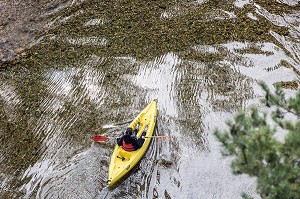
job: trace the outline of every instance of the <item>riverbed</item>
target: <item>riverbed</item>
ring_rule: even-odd
[[[240,0],[218,1],[211,0],[183,1],[131,1],[59,0],[25,1],[20,2],[4,0],[0,2],[0,12],[3,19],[0,26],[0,198],[78,198],[82,199],[99,198],[192,198],[241,198],[242,191],[255,198],[261,198],[256,192],[256,179],[246,175],[233,175],[230,166],[231,157],[222,157],[222,147],[213,134],[214,128],[226,129],[226,123],[235,113],[252,105],[267,111],[259,100],[265,96],[257,83],[262,80],[272,89],[276,83],[282,85],[289,96],[300,88],[300,7],[298,1],[288,0],[267,1],[261,0]],[[170,135],[171,139],[156,139],[152,141],[146,154],[132,172],[113,187],[107,187],[108,168],[116,137],[125,129],[139,112],[154,99],[158,99],[158,114],[155,135]],[[104,135],[110,138],[108,142],[94,143],[92,138],[94,134]]]

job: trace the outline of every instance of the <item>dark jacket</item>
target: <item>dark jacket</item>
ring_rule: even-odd
[[[129,151],[133,151],[138,149],[143,145],[144,141],[144,139],[142,138],[137,139],[135,135],[126,135],[126,134],[121,137],[122,138],[117,138],[117,143],[118,145],[123,147],[124,150]]]

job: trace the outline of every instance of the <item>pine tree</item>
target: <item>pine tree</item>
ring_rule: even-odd
[[[276,87],[275,93],[272,93],[265,83],[259,83],[266,94],[265,98],[262,102],[270,109],[270,113],[261,113],[256,107],[251,107],[249,111],[241,111],[235,116],[234,121],[228,121],[229,130],[225,131],[215,130],[214,134],[224,146],[223,154],[236,157],[232,162],[232,169],[235,174],[245,173],[251,176],[257,176],[257,192],[264,198],[288,198],[292,199],[296,198],[300,198],[300,111],[300,91],[297,92],[295,97],[286,99],[285,94],[280,87]],[[279,133],[278,130],[282,133],[286,132],[283,142],[275,138],[275,133]],[[269,115],[274,122],[266,122]],[[243,198],[249,198],[244,193]]]

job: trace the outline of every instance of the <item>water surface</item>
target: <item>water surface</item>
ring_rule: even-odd
[[[286,92],[291,95],[299,88],[300,52],[299,33],[300,29],[299,6],[297,1],[277,1],[272,3],[260,0],[250,1],[150,1],[110,1],[44,0],[37,3],[28,0],[22,3],[2,1],[0,11],[6,19],[0,26],[0,119],[0,160],[1,197],[12,198],[234,198],[241,198],[241,192],[245,192],[256,198],[260,198],[255,192],[255,179],[245,175],[233,175],[230,168],[230,158],[224,158],[221,153],[222,148],[211,133],[216,128],[226,128],[225,121],[233,116],[235,112],[252,104],[260,107],[259,100],[264,95],[256,82],[263,80],[271,87],[279,83],[284,86]],[[116,137],[147,104],[155,98],[159,99],[156,135],[172,135],[171,139],[154,139],[145,156],[129,175],[112,188],[108,188],[106,183],[109,163]],[[112,138],[107,143],[92,143],[93,134],[101,134]]]

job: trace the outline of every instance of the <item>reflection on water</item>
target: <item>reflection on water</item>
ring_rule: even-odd
[[[143,88],[148,90],[147,95],[148,100],[157,98],[159,100],[160,112],[165,112],[163,113],[172,117],[178,117],[174,87],[176,83],[180,78],[179,74],[177,72],[178,68],[180,65],[181,61],[177,55],[173,53],[169,53],[156,58],[151,62],[142,63],[139,68],[139,72],[133,80],[134,83]]]
[[[97,187],[99,187],[100,180],[98,176],[107,172],[106,168],[108,165],[108,155],[105,150],[95,146],[93,146],[88,150],[77,154],[63,162],[56,161],[52,163],[53,158],[44,160],[27,169],[23,175],[32,179],[23,187],[26,193],[25,198],[30,198],[34,191],[36,191],[36,198],[76,198],[80,196],[80,198],[95,198],[98,193]],[[105,176],[102,176],[102,181],[105,181]],[[77,187],[85,187],[83,188],[75,188]]]
[[[255,193],[255,180],[246,176],[232,176],[229,165],[231,159],[221,157],[220,146],[211,134],[215,127],[225,128],[224,122],[236,111],[258,101],[261,94],[256,82],[263,79],[269,86],[275,83],[282,83],[290,94],[299,87],[299,9],[294,1],[284,1],[268,3],[264,1],[228,1],[224,2],[208,1],[163,1],[147,2],[135,0],[130,2],[66,1],[42,1],[43,10],[23,20],[33,27],[31,18],[35,19],[40,30],[24,34],[22,38],[30,37],[31,48],[25,51],[23,55],[11,61],[0,62],[0,171],[1,186],[0,197],[7,198],[239,198],[242,191],[259,198]],[[106,182],[109,163],[116,137],[153,98],[158,98],[159,114],[155,134],[172,135],[172,139],[156,139],[151,142],[151,146],[137,167],[114,187],[108,188]],[[16,47],[5,42],[9,36],[4,39],[0,37],[0,59],[13,54]],[[101,134],[111,138],[107,143],[92,143],[93,134]],[[22,27],[12,20],[0,24],[7,36],[11,26]],[[21,6],[8,3],[0,3],[6,12],[13,6]],[[26,13],[36,10],[26,6]],[[35,35],[38,40],[31,43]],[[17,45],[21,42],[10,40]],[[12,51],[7,50],[8,46],[12,46]]]

